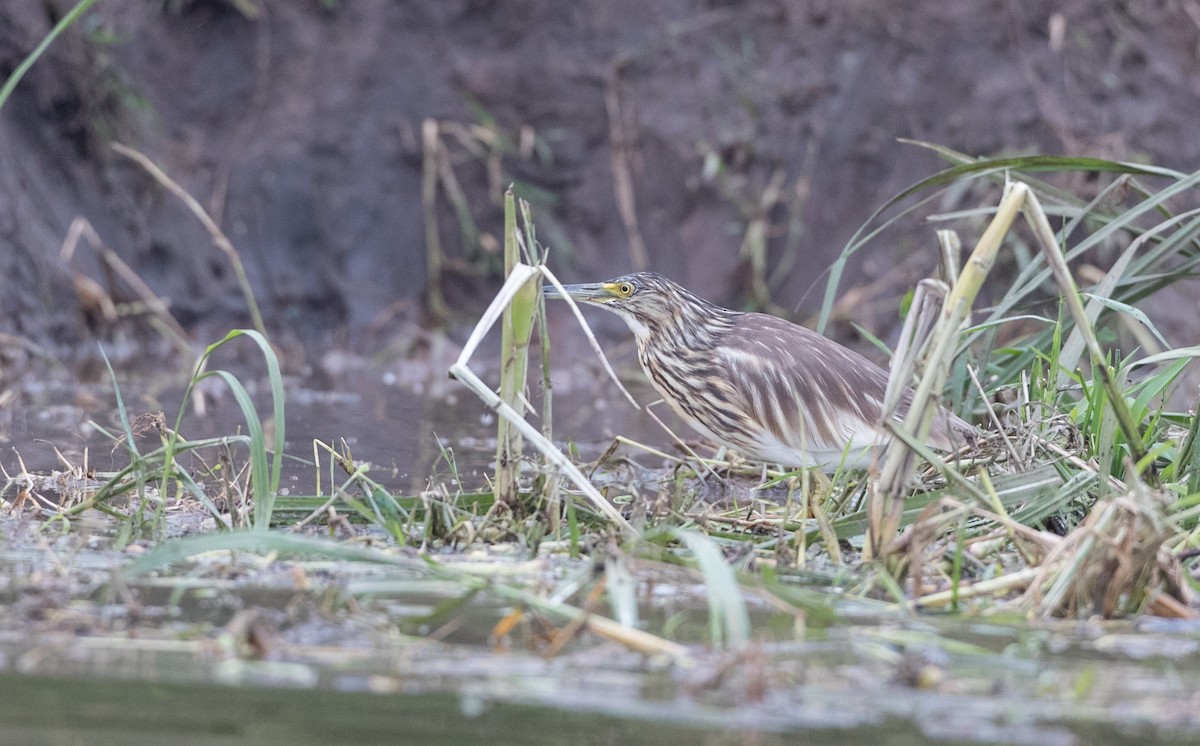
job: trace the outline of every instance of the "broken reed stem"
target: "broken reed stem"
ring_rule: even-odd
[[[961,241],[958,235],[954,230],[946,229],[936,230],[939,252],[939,276],[948,284],[954,282],[960,273],[959,259],[961,252]]]
[[[977,244],[944,306],[933,346],[928,355],[925,375],[921,379],[902,427],[917,442],[925,442],[934,411],[932,394],[943,386],[950,364],[959,330],[993,264],[1002,241],[1010,229],[1018,213],[1022,213],[1033,231],[1083,340],[1120,426],[1127,439],[1134,464],[1146,464],[1145,480],[1153,486],[1157,485],[1158,475],[1148,454],[1137,423],[1134,419],[1097,339],[1064,256],[1039,200],[1030,188],[1022,182],[1010,182],[994,217]],[[905,489],[913,459],[912,452],[895,438],[885,452],[884,466],[871,494],[865,557],[886,558],[899,528],[903,513]]]
[[[501,417],[508,419],[515,428],[569,478],[598,511],[623,530],[634,536],[639,534],[612,504],[608,502],[582,473],[575,464],[503,400],[469,368],[469,361],[483,338],[501,316],[506,306],[522,286],[542,274],[558,286],[557,280],[543,267],[531,267],[523,263],[518,263],[508,277],[505,284],[484,313],[464,345],[459,357],[449,371],[450,375],[464,384]]]
[[[422,210],[424,223],[429,311],[438,319],[447,319],[448,311],[442,292],[442,265],[443,255],[437,217],[437,189],[440,170],[441,146],[438,121],[428,117],[422,124]]]
[[[1000,593],[1026,589],[1037,577],[1041,568],[1025,568],[998,577],[980,581],[972,584],[963,584],[954,589],[935,592],[914,599],[913,604],[915,608],[928,608],[945,607],[969,598],[998,595]]]
[[[924,345],[929,338],[944,305],[949,289],[944,282],[925,278],[916,285],[909,311],[892,354],[889,376],[882,410],[885,414],[885,420],[890,418],[905,391],[910,388],[917,361]]]
[[[502,359],[500,397],[520,418],[524,420],[528,353],[534,316],[537,310],[539,286],[528,280],[517,289],[502,315]],[[523,446],[520,432],[509,424],[508,420],[499,418],[496,463],[496,499],[511,507],[517,505],[518,493],[519,460]],[[504,196],[504,255],[506,276],[510,275],[521,260],[517,231],[515,198],[510,185]]]
[[[1003,240],[1025,201],[1029,189],[1024,183],[1016,182],[1009,185],[993,219],[981,237],[945,301],[937,327],[933,331],[934,341],[927,354],[925,370],[915,392],[908,412],[901,427],[918,442],[924,443],[927,439],[936,406],[935,392],[940,392],[948,375],[960,329],[993,265]],[[865,557],[884,559],[889,556],[903,516],[905,494],[914,459],[913,454],[898,438],[893,438],[891,445],[885,449],[884,464],[869,499],[867,540],[864,547]]]
[[[535,315],[539,338],[541,358],[543,394],[540,415],[542,419],[542,434],[549,441],[553,442],[553,390],[551,372],[550,344],[545,307],[544,293],[538,291],[536,295]],[[556,471],[547,467],[545,479],[543,483],[546,507],[552,529],[556,534],[559,529],[560,512],[559,510],[561,477]],[[538,243],[529,205],[523,198],[519,203],[523,231],[528,240],[525,252],[530,263],[536,265],[543,264],[547,256]],[[544,462],[549,467],[549,461]]]
[[[255,330],[266,339],[268,335],[248,277],[238,251],[195,198],[174,181],[148,157],[139,151],[115,141],[111,146],[116,152],[129,158],[138,164],[166,189],[180,199],[202,224],[209,233],[214,245],[225,254],[233,269],[236,278],[244,297]]]

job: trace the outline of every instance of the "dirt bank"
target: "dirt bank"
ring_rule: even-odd
[[[605,276],[644,263],[731,305],[744,302],[752,278],[739,248],[750,220],[765,215],[767,269],[781,269],[771,292],[784,307],[815,302],[810,286],[860,223],[889,196],[940,167],[930,152],[896,142],[899,136],[931,141],[973,154],[1043,152],[1143,159],[1185,171],[1200,167],[1200,30],[1183,2],[1000,2],[885,4],[870,2],[447,2],[219,0],[107,0],[67,32],[32,69],[0,116],[0,331],[59,350],[115,332],[103,295],[121,303],[139,298],[129,284],[105,272],[86,241],[64,262],[60,248],[78,216],[160,296],[195,339],[206,341],[248,318],[232,271],[196,218],[108,143],[115,140],[144,151],[205,206],[241,252],[268,322],[283,340],[326,345],[405,317],[417,320],[428,290],[426,217],[434,213],[446,262],[441,288],[455,311],[494,275],[499,189],[511,181],[534,202],[541,232],[564,278]],[[929,270],[930,229],[914,219],[864,252],[854,282],[870,282],[889,272],[898,284]],[[9,73],[72,4],[64,0],[29,0],[0,6],[0,75]],[[433,212],[422,206],[423,172],[429,167],[438,192]],[[99,299],[71,279],[76,273],[96,281]],[[894,315],[894,300],[886,294],[877,312]]]

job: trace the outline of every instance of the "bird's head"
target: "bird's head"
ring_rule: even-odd
[[[624,275],[604,282],[567,285],[563,287],[566,295],[578,302],[599,306],[622,317],[641,343],[658,331],[668,327],[677,327],[682,324],[697,326],[696,322],[727,312],[699,298],[671,280],[652,272],[641,272]],[[545,286],[546,298],[563,298],[556,288]]]

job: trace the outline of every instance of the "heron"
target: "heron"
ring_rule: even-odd
[[[726,309],[701,298],[666,277],[652,272],[637,272],[603,282],[562,286],[566,295],[581,303],[598,306],[621,317],[635,336],[640,365],[656,391],[685,422],[708,439],[753,460],[790,467],[863,468],[871,466],[877,450],[891,438],[882,421],[888,373],[862,355],[810,329],[772,315]],[[935,449],[952,452],[975,438],[972,426],[941,406],[935,413],[926,444]],[[906,390],[892,416],[902,421],[912,401],[912,390]],[[544,288],[548,298],[563,298],[555,287]]]

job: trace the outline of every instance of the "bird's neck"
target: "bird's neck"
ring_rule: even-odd
[[[740,313],[719,307],[695,297],[687,302],[679,305],[663,318],[643,325],[643,330],[634,329],[640,349],[649,346],[661,350],[670,350],[679,353],[703,353],[714,350]]]

